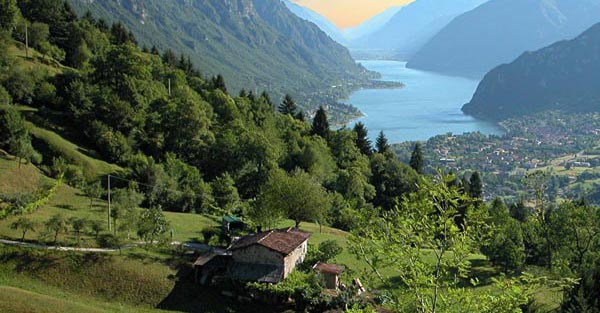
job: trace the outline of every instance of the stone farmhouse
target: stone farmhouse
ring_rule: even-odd
[[[295,269],[297,265],[303,262],[306,256],[308,241],[312,234],[293,228],[266,231],[245,236],[236,241],[225,251],[215,252],[199,257],[194,264],[196,272],[196,279],[202,284],[208,283],[217,278],[229,278],[241,281],[268,283],[279,283],[290,275]]]

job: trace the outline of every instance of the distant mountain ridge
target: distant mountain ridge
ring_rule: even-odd
[[[379,30],[404,7],[400,6],[394,6],[396,7],[391,7],[380,13],[361,23],[360,25],[342,30],[343,33],[346,38],[350,42],[364,36],[367,36]]]
[[[595,25],[578,37],[572,40],[559,42],[535,52],[527,52],[512,63],[500,66],[488,73],[480,84],[472,100],[463,107],[463,111],[468,114],[491,120],[497,120],[531,114],[547,110],[559,110],[567,112],[583,112],[600,111],[600,23]]]
[[[407,59],[420,49],[423,45],[450,22],[453,18],[486,2],[488,0],[417,0],[404,6],[384,25],[374,32],[367,34],[352,41],[349,46],[353,49],[393,51],[402,59]]]
[[[152,0],[70,0],[75,9],[80,13],[90,10],[94,15],[110,21],[121,21],[134,33],[142,45],[155,46],[161,50],[170,49],[190,56],[204,74],[223,74],[230,89],[234,92],[242,88],[250,88],[257,91],[270,90],[281,94],[290,93],[299,98],[309,93],[349,82],[355,83],[367,80],[369,72],[355,63],[346,48],[335,42],[315,25],[296,16],[279,0],[238,0],[234,1],[212,0],[180,0],[174,1]]]
[[[334,24],[326,18],[318,13],[306,7],[299,5],[288,0],[284,0],[283,2],[288,8],[291,12],[295,14],[299,17],[303,19],[313,23],[317,26],[334,40],[339,43],[344,45],[347,44],[347,38],[339,28]]]
[[[498,65],[512,61],[524,52],[538,49],[560,40],[573,38],[600,20],[600,0],[490,0],[490,1],[456,18],[427,43],[422,49],[411,58],[407,66],[411,68],[434,71],[450,74],[480,78],[487,72]]]

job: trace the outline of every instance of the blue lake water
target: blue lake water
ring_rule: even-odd
[[[380,131],[384,131],[390,142],[394,143],[417,140],[425,140],[436,135],[448,133],[459,134],[479,131],[485,134],[500,134],[501,130],[497,125],[465,115],[461,111],[461,107],[470,100],[478,85],[478,81],[460,77],[447,76],[436,73],[407,69],[405,62],[391,61],[359,61],[368,69],[381,73],[383,81],[396,81],[403,82],[406,86],[400,89],[365,89],[354,92],[346,102],[359,108],[366,116],[349,124],[350,128],[358,121],[362,121],[368,128],[370,137],[374,141]]]

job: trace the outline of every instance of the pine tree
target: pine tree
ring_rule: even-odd
[[[479,172],[475,171],[471,176],[469,180],[469,195],[473,198],[478,199],[482,199],[483,197],[483,185]]]
[[[293,115],[296,113],[297,109],[295,102],[292,97],[288,94],[287,94],[284,99],[282,103],[279,105],[278,110],[281,114],[288,115]]]
[[[383,154],[390,151],[390,146],[386,137],[383,131],[382,130],[379,134],[379,135],[376,140],[376,146],[377,152]]]
[[[154,55],[158,55],[156,56],[160,55],[160,53],[156,46],[152,46],[151,50],[150,48],[150,53]]]
[[[219,89],[225,93],[227,93],[227,90],[224,78],[220,73],[219,75],[218,75],[212,79],[213,88],[215,89]]]
[[[268,93],[265,91],[263,91],[261,95],[261,98],[268,104],[272,107],[273,107],[273,104]]]
[[[176,54],[170,49],[168,49],[163,53],[162,58],[162,60],[164,64],[174,68],[175,67],[177,66],[177,62],[178,63]]]
[[[422,174],[423,174],[423,169],[424,163],[423,158],[423,154],[420,143],[416,143],[412,154],[411,157],[409,164],[417,173]]]
[[[303,110],[298,110],[298,112],[294,115],[295,119],[299,120],[304,122],[305,120],[305,115]]]
[[[328,139],[329,137],[329,124],[325,109],[321,106],[317,111],[315,117],[313,121],[312,130],[313,134],[315,134],[322,137],[323,138]]]
[[[362,154],[369,156],[372,155],[373,151],[371,144],[371,142],[368,138],[368,131],[366,127],[362,122],[358,122],[354,127],[353,131],[357,134],[356,141],[356,146],[358,147]]]

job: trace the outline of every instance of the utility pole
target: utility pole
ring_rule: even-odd
[[[30,57],[29,56],[29,52],[28,35],[28,26],[26,22],[25,25],[25,46],[26,58]]]
[[[111,231],[111,186],[110,182],[111,177],[112,176],[108,175],[108,228],[109,234]]]

